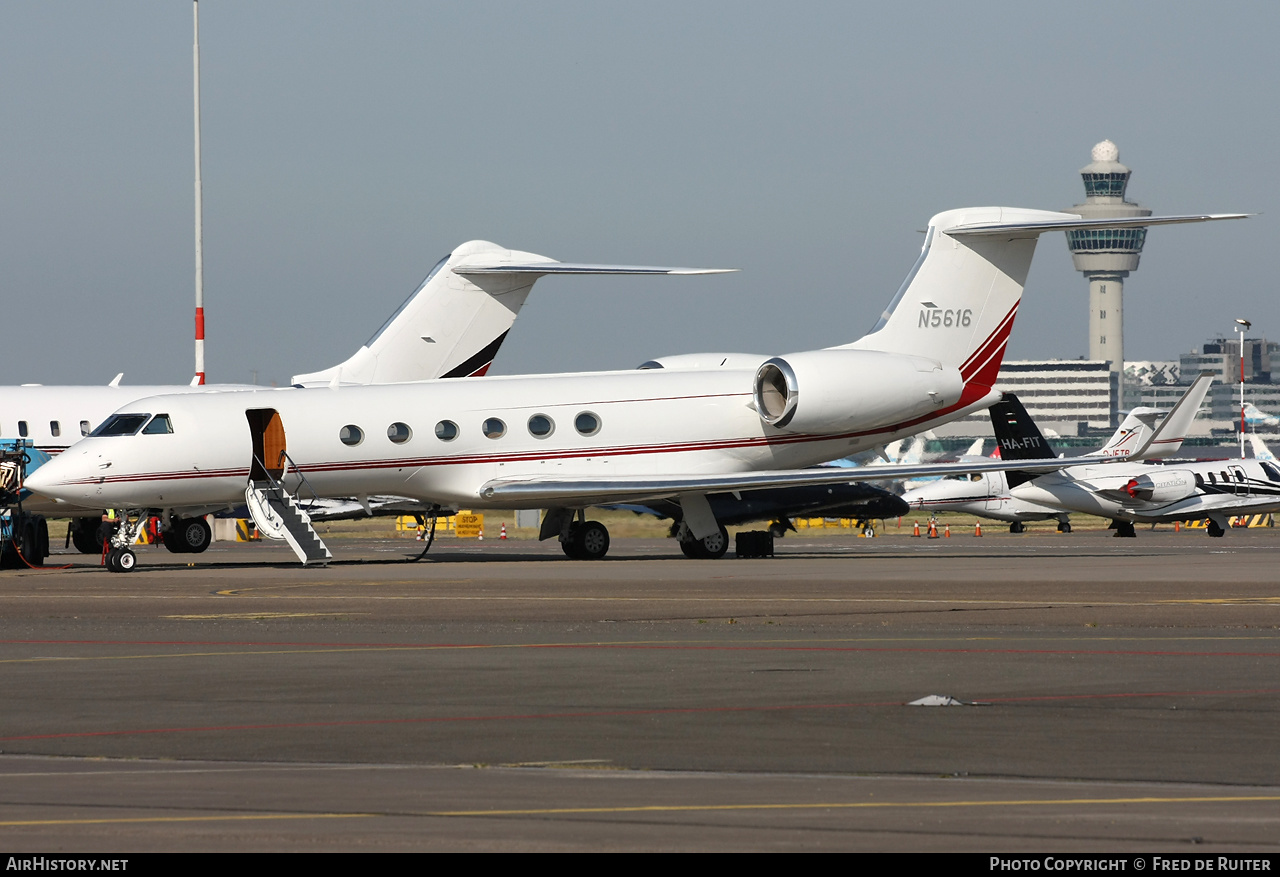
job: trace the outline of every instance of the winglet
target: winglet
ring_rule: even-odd
[[[123,372],[118,374],[109,382],[108,386],[114,388],[119,387],[123,377],[124,373]]]
[[[1199,375],[1173,408],[1154,431],[1146,444],[1133,453],[1129,459],[1145,459],[1169,456],[1179,450],[1192,423],[1201,406],[1213,379],[1213,374],[1207,372]]]

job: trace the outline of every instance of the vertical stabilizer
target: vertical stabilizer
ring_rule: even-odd
[[[351,358],[329,369],[294,376],[291,383],[309,385],[330,384],[339,373],[342,384],[376,384],[483,375],[490,365],[539,275],[505,274],[463,276],[452,269],[475,263],[490,265],[555,263],[547,257],[505,249],[487,241],[469,241],[441,260],[409,298]]]
[[[989,207],[954,210],[935,215],[930,221],[922,251],[914,267],[870,334],[847,346],[930,357],[947,366],[959,368],[966,384],[993,385],[1004,353],[1039,235],[1013,231],[1007,236],[950,235],[949,231],[989,223],[1032,223],[1079,218],[1072,215],[1016,208]]]

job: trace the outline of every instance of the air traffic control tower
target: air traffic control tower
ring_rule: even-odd
[[[1119,374],[1118,381],[1122,383],[1124,371],[1123,329],[1123,280],[1137,268],[1146,233],[1144,228],[1115,229],[1072,230],[1066,233],[1075,269],[1083,273],[1089,282],[1090,293],[1089,342],[1089,359],[1109,361],[1111,371]],[[1085,202],[1069,208],[1064,212],[1079,214],[1086,219],[1118,218],[1150,216],[1152,211],[1124,199],[1131,170],[1118,162],[1118,147],[1107,139],[1092,147],[1092,162],[1080,171],[1086,191]]]

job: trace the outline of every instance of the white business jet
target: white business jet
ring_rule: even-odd
[[[445,256],[373,336],[352,357],[328,369],[293,376],[294,386],[357,386],[485,375],[538,277],[549,274],[602,275],[724,273],[720,270],[563,263],[536,254],[509,250],[487,241],[470,241]],[[58,455],[98,427],[113,412],[149,396],[255,390],[260,387],[237,384],[170,386],[123,385],[120,374],[107,386],[46,386],[34,384],[0,387],[0,439],[25,438],[46,454]],[[92,504],[86,507],[43,503],[36,496],[23,503],[29,513],[73,517],[71,535],[80,551],[99,554],[103,548],[98,534],[101,509],[112,506]],[[185,513],[166,515],[166,547],[183,552],[201,552],[210,542],[209,526],[200,517]],[[539,273],[502,273],[502,267],[513,264],[543,266]],[[497,272],[462,274],[447,269],[461,265]]]
[[[851,470],[797,469],[884,444],[989,406],[1000,397],[993,389],[1038,237],[1047,231],[1145,226],[1243,217],[1239,214],[1086,221],[1071,214],[999,207],[950,210],[931,219],[919,259],[871,333],[843,346],[773,357],[747,368],[699,367],[468,379],[377,386],[302,388],[146,398],[112,416],[95,434],[37,471],[27,482],[32,491],[66,502],[145,510],[224,504],[244,495],[261,529],[275,522],[304,562],[329,555],[300,517],[290,493],[344,496],[387,493],[452,507],[546,509],[541,538],[558,537],[571,558],[601,558],[609,548],[609,533],[600,523],[584,520],[583,509],[597,504],[675,498],[683,508],[682,539],[705,539],[721,531],[706,495],[768,488],[933,474],[1036,467],[1004,461]],[[546,264],[449,268],[463,277],[548,274]],[[112,569],[131,569],[130,525],[124,524],[113,539]]]
[[[962,473],[920,485],[906,492],[902,497],[912,508],[931,513],[946,511],[957,512],[1009,523],[1010,533],[1024,533],[1026,522],[1057,519],[1059,532],[1071,533],[1068,508],[1033,501],[1015,488],[1028,479],[1022,473],[1014,472]],[[1077,465],[1168,457],[1179,449],[1213,379],[1208,375],[1199,377],[1167,414],[1158,408],[1133,408],[1105,446],[1072,461]],[[1001,401],[989,408],[998,448],[1004,460],[1049,460],[1056,456],[1014,393],[1004,393]],[[1098,468],[1100,472],[1113,473],[1121,470]]]

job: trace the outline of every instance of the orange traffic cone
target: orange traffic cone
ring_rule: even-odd
[[[928,529],[927,538],[931,539],[935,539],[939,538],[936,526],[936,521],[930,518]]]
[[[945,525],[944,534],[945,538],[950,538],[951,534],[950,533],[949,523]]]
[[[500,536],[500,540],[505,540],[508,538],[506,529],[505,522],[501,525]]]
[[[1179,521],[1175,521],[1175,532],[1180,532],[1180,523]]]
[[[914,522],[913,533],[913,537],[920,537],[920,531],[919,524],[918,520]]]
[[[981,525],[980,521],[976,521],[975,526],[974,537],[981,537],[982,535]]]
[[[478,536],[477,537],[478,541],[483,541],[484,537],[483,529],[481,527],[478,532]]]

